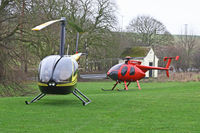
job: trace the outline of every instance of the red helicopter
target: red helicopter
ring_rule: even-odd
[[[154,69],[161,70],[165,70],[166,72],[167,77],[169,77],[169,67],[172,60],[173,59],[175,59],[177,61],[179,58],[179,56],[173,57],[164,57],[164,61],[168,61],[166,65],[166,67],[161,67],[145,66],[140,64],[142,63],[141,61],[131,60],[132,58],[129,56],[124,59],[126,59],[125,63],[121,63],[114,66],[107,72],[107,76],[111,78],[111,79],[116,81],[116,82],[111,90],[112,91],[116,87],[118,83],[124,82],[125,86],[124,90],[128,90],[128,86],[129,86],[131,82],[137,82],[137,85],[140,91],[141,88],[139,82],[139,80],[145,77],[145,73],[149,70]],[[102,90],[106,91],[106,90],[102,88]],[[127,83],[128,81],[128,85]]]

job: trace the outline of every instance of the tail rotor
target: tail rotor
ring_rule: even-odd
[[[169,77],[169,67],[173,58],[174,59],[177,61],[179,58],[179,56],[175,56],[177,57],[164,57],[164,61],[167,61],[168,59],[168,61],[165,68],[167,68],[166,73],[167,77]]]

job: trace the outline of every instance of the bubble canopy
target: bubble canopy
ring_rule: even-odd
[[[71,82],[73,73],[78,69],[78,65],[77,62],[69,57],[65,56],[56,55],[52,55],[45,58],[40,62],[39,71],[39,81],[42,82],[46,83],[50,81],[54,81],[58,83],[65,82]]]
[[[121,64],[118,64],[112,67],[109,71],[110,72],[114,71],[118,71],[120,68],[124,63],[119,63]]]

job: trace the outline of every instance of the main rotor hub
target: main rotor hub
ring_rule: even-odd
[[[128,56],[126,56],[125,59],[126,59],[125,63],[127,64],[130,59],[132,59],[132,57]]]

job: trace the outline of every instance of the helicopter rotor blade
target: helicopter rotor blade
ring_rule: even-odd
[[[126,60],[127,61],[135,58],[133,57],[127,56],[123,58],[122,59],[122,60]]]
[[[55,20],[49,21],[45,23],[39,25],[33,28],[32,30],[37,31],[38,31],[54,23],[59,22],[64,20],[62,19],[57,19],[59,20]]]
[[[52,24],[57,22],[64,21],[63,19],[57,19],[59,20],[54,20],[46,22],[37,26],[33,28],[31,29],[35,31],[41,30],[46,27]],[[73,22],[69,21],[68,20],[68,24],[72,27],[77,31],[80,33],[84,33],[84,30],[79,26]]]

